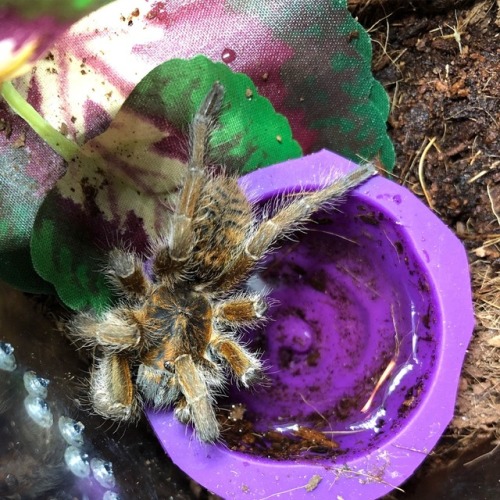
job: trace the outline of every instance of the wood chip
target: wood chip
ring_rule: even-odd
[[[497,335],[487,340],[487,344],[494,347],[500,347],[500,335]]]

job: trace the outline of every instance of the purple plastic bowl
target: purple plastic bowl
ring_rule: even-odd
[[[171,412],[149,412],[149,419],[166,452],[181,469],[208,489],[225,498],[265,499],[270,497],[375,499],[406,481],[434,446],[452,418],[461,366],[474,324],[467,257],[462,245],[450,230],[408,190],[378,175],[351,192],[337,210],[321,211],[296,241],[286,242],[269,257],[264,268],[251,281],[251,287],[268,287],[278,303],[268,310],[272,320],[260,331],[251,333],[248,339],[264,352],[270,384],[249,391],[232,388],[225,404],[243,404],[254,435],[294,437],[294,431],[306,428],[318,430],[338,444],[338,448],[321,445],[279,457],[280,441],[268,444],[258,436],[259,446],[242,437],[242,443],[226,442],[211,445],[200,442],[189,427],[177,422]],[[353,163],[326,150],[309,156],[253,172],[244,177],[242,184],[253,201],[263,202],[275,196],[303,189],[316,189],[327,180],[354,167]],[[367,409],[367,402],[386,370],[389,374]]]

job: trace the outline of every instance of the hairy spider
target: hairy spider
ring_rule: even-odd
[[[209,137],[222,103],[224,90],[221,84],[215,83],[198,110],[192,123],[190,154],[187,172],[170,217],[167,233],[152,249],[151,272],[145,272],[144,263],[136,254],[118,249],[111,250],[109,273],[122,294],[122,302],[102,315],[80,312],[70,324],[70,332],[75,338],[99,351],[91,375],[91,398],[94,410],[103,416],[120,421],[132,420],[138,416],[142,399],[158,408],[173,405],[177,419],[193,424],[201,441],[215,441],[220,433],[214,409],[214,398],[223,387],[230,372],[245,388],[262,373],[260,358],[239,341],[238,330],[262,319],[267,308],[265,295],[240,290],[250,273],[277,241],[309,219],[312,213],[336,199],[352,187],[375,173],[372,165],[364,165],[315,192],[303,193],[280,205],[273,214],[257,217],[257,210],[247,199],[236,179],[223,173],[210,174],[205,166]]]

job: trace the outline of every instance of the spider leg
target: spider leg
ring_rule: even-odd
[[[192,419],[190,408],[184,396],[180,395],[175,404],[174,413],[176,418],[181,422],[187,425]]]
[[[272,217],[262,222],[248,239],[240,256],[234,262],[217,280],[213,285],[223,290],[228,290],[241,280],[242,276],[247,275],[277,241],[299,227],[310,219],[311,215],[322,207],[333,206],[349,190],[375,174],[377,169],[371,164],[363,164],[347,174],[333,181],[323,189],[298,196],[295,200],[279,209]]]
[[[112,352],[118,352],[138,346],[144,339],[138,324],[133,315],[125,308],[116,308],[108,311],[101,317],[94,316],[88,313],[79,313],[69,324],[69,333],[71,337],[89,347],[101,346]]]
[[[120,421],[132,420],[137,418],[139,406],[137,397],[131,377],[131,371],[129,363],[126,357],[118,354],[104,354],[102,358],[97,361],[91,374],[91,395],[93,406],[96,412],[104,417]]]
[[[267,308],[267,304],[264,298],[259,294],[243,294],[239,296],[229,298],[220,302],[216,307],[214,311],[214,318],[235,325],[252,323],[263,318]]]
[[[262,364],[258,357],[241,345],[234,339],[225,335],[219,334],[214,331],[210,343],[211,348],[226,361],[236,376],[242,383],[247,388],[252,380],[259,376],[262,372]]]
[[[156,409],[163,408],[170,405],[178,398],[180,393],[179,389],[175,383],[172,372],[162,370],[143,364],[139,366],[137,377],[137,384],[145,400],[150,401]]]
[[[272,217],[261,224],[245,246],[245,253],[248,258],[255,261],[260,260],[266,251],[280,238],[310,219],[312,214],[327,204],[331,205],[340,198],[350,189],[377,173],[372,164],[362,164],[348,174],[337,179],[323,189],[301,196],[282,208]]]
[[[220,433],[219,427],[214,410],[210,392],[202,370],[198,369],[191,356],[187,354],[183,354],[175,360],[175,375],[177,383],[185,400],[185,405],[181,397],[179,401],[178,413],[183,421],[189,418],[193,423],[196,430],[201,440],[209,442],[215,441],[219,437]]]
[[[223,86],[216,82],[200,106],[194,118],[191,130],[191,139],[190,154],[187,172],[183,186],[180,191],[178,202],[170,221],[170,227],[166,245],[159,249],[153,266],[156,274],[160,276],[165,275],[173,270],[177,270],[188,258],[195,243],[192,221],[206,179],[205,164],[208,142],[215,118],[221,106],[224,92]]]
[[[112,280],[120,291],[130,298],[139,298],[149,293],[151,289],[151,283],[144,271],[143,262],[132,253],[115,248],[110,252],[108,273]]]

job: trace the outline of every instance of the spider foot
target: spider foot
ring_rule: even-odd
[[[98,415],[118,421],[126,421],[135,420],[139,414],[139,405],[131,377],[130,367],[126,358],[114,354],[112,355],[106,355],[96,363],[95,367],[91,375],[91,391],[90,391],[93,407]]]
[[[185,424],[189,423],[192,419],[189,406],[187,404],[185,398],[180,398],[175,406],[174,413],[175,417],[181,422]]]

